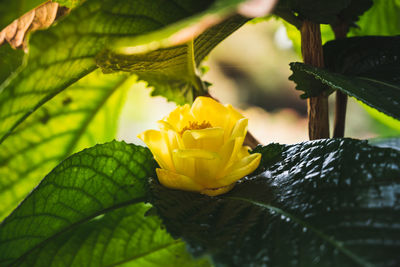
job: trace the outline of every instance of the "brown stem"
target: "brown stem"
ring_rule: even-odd
[[[248,131],[244,141],[243,145],[248,146],[252,149],[254,149],[257,145],[262,144]],[[209,94],[209,92],[207,92],[207,94],[205,96],[212,98],[217,101],[219,102],[219,100],[214,98],[214,97]]]
[[[333,137],[335,138],[339,138],[344,137],[345,127],[346,114],[347,104],[348,99],[347,95],[338,90],[336,93],[335,112],[334,126]],[[348,30],[348,24],[346,23],[341,23],[339,24],[333,25],[331,26],[333,30],[335,35],[335,39],[341,39],[346,38]]]
[[[324,67],[322,45],[320,29],[320,25],[309,21],[304,21],[301,27],[301,39],[302,47],[301,47],[304,63],[318,67]],[[321,95],[316,97],[312,97],[308,99],[309,130],[309,136],[310,140],[325,138],[329,138],[329,127],[328,104],[328,96]]]
[[[345,127],[346,112],[347,106],[347,102],[348,98],[347,95],[338,90],[336,93],[335,111],[334,128],[333,137],[335,138],[339,138],[344,137]]]

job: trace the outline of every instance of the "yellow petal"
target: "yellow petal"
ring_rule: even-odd
[[[168,122],[163,120],[160,120],[156,123],[158,124],[158,128],[161,130],[166,130],[164,131],[172,130],[176,130],[175,127]]]
[[[221,177],[225,176],[231,167],[239,158],[238,159],[238,154],[241,150],[244,139],[243,137],[237,137],[239,138],[231,139],[225,143],[219,153],[221,160],[220,167],[216,177],[217,179]]]
[[[240,160],[233,165],[231,169],[227,171],[227,175],[219,179],[220,184],[223,185],[228,185],[233,183],[254,171],[258,166],[260,162],[261,158],[261,154],[259,153],[254,153]]]
[[[224,130],[221,128],[206,128],[208,129],[194,130],[188,130],[183,133],[182,138],[184,145],[185,149],[202,149],[211,151],[215,152],[219,151],[223,144],[224,138]]]
[[[176,152],[179,158],[189,158],[202,159],[211,160],[216,158],[219,157],[217,153],[200,149],[177,149],[179,150],[174,150],[174,154]]]
[[[192,112],[194,118],[199,122],[204,122],[202,121],[210,122],[213,127],[219,127],[224,128],[229,121],[229,112],[225,106],[219,103],[213,99],[208,97],[197,97],[193,104],[191,110],[191,114]]]
[[[148,130],[144,132],[143,132],[137,136],[148,146],[148,147],[151,151],[154,156],[154,157],[160,166],[165,169],[171,170],[175,170],[174,165],[173,167],[170,151],[167,144],[164,139],[163,135],[160,131],[152,130]]]
[[[234,138],[232,139],[239,137],[245,137],[247,132],[248,120],[247,118],[243,118],[243,119],[238,120],[234,126],[234,127],[231,134],[231,138]]]
[[[234,122],[238,121],[240,119],[245,118],[244,116],[229,104],[227,104],[226,107],[228,110],[230,114],[230,119]]]
[[[238,159],[241,159],[248,156],[250,154],[249,151],[250,150],[252,149],[248,146],[242,146],[240,150],[237,155]]]
[[[226,186],[214,189],[204,189],[200,191],[200,193],[205,194],[209,196],[214,196],[223,194],[229,191],[233,188],[235,184],[233,182],[233,184]]]
[[[173,158],[177,173],[183,174],[187,176],[192,178],[195,182],[204,186],[213,188],[219,185],[215,178],[218,171],[220,167],[220,158],[218,154],[214,152],[204,150],[196,149],[188,149],[184,150],[175,150],[173,153]]]
[[[180,132],[183,128],[189,124],[189,121],[194,121],[194,119],[191,113],[190,105],[186,104],[183,106],[177,107],[176,109],[169,114],[169,116],[164,118],[164,122],[165,121],[172,126],[176,132]]]
[[[161,184],[169,188],[173,189],[177,189],[191,191],[196,191],[198,192],[204,188],[200,185],[196,184],[192,179],[184,175],[163,169],[157,168],[156,171],[159,180]]]
[[[192,180],[195,175],[195,159],[193,158],[185,157],[187,158],[182,158],[178,152],[180,150],[174,150],[172,153],[173,162],[177,173],[184,175],[191,178]]]
[[[158,125],[160,129],[164,139],[167,144],[169,151],[173,151],[175,149],[183,149],[184,147],[183,141],[179,133],[177,133],[173,127],[168,122],[164,121],[158,121]]]
[[[239,119],[245,118],[245,117],[230,105],[228,104],[226,107],[229,113],[229,117],[228,122],[225,127],[225,140],[229,140],[228,139],[232,132],[232,130]]]

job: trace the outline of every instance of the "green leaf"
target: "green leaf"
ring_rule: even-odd
[[[362,15],[359,21],[357,22],[358,28],[351,28],[350,35],[353,36],[378,35],[382,36],[399,35],[400,33],[400,18],[398,15],[400,12],[400,2],[395,0],[373,0],[373,6],[366,13]]]
[[[66,232],[101,215],[119,208],[144,201],[146,199],[148,178],[155,175],[155,162],[150,151],[146,148],[114,141],[106,144],[96,146],[78,153],[65,160],[46,176],[43,180],[19,206],[16,210],[0,224],[0,265],[7,265],[12,264],[21,257],[44,245],[53,238]]]
[[[10,24],[16,19],[23,15],[25,13],[31,10],[45,2],[45,0],[28,0],[30,1],[22,0],[15,0],[11,1],[5,0],[0,0],[0,31],[5,27]]]
[[[173,52],[168,48],[160,59],[154,57],[158,52],[151,53],[161,47],[179,46],[185,44],[191,37],[192,27],[196,28],[198,34],[204,33],[196,39],[194,46],[197,50],[196,54],[200,60],[220,41],[247,20],[236,17],[233,24],[229,17],[235,13],[237,5],[246,0],[219,0],[203,2],[183,1],[178,3],[174,1],[158,1],[92,0],[84,3],[71,11],[71,14],[46,31],[35,32],[31,38],[27,66],[11,79],[0,85],[0,143],[4,141],[15,128],[33,112],[46,102],[63,90],[97,68],[96,56],[99,64],[107,64],[102,61],[111,50],[124,48],[128,44],[137,49],[137,44],[146,47],[145,54],[136,55],[143,61],[134,63],[141,66],[140,70],[148,64],[154,66],[148,70],[153,71],[158,68],[158,74],[164,70],[163,65],[168,65],[171,59],[167,55],[175,55],[179,48]],[[213,24],[206,20],[214,16],[219,20],[222,24],[206,31]],[[183,101],[181,94],[171,97],[171,92],[164,92],[168,96],[179,102]],[[185,102],[195,93],[184,94]],[[188,77],[181,77],[187,83]],[[192,72],[189,80],[193,80]]]
[[[231,192],[213,198],[195,193],[166,189],[153,180],[151,187],[152,200],[169,232],[187,241],[193,254],[211,253],[216,263],[222,266],[374,266],[392,266],[399,262],[400,236],[398,229],[400,218],[399,204],[400,184],[400,151],[370,146],[366,141],[347,139],[325,139],[292,145],[282,146],[281,159],[276,164],[263,166],[265,169],[241,180]],[[276,150],[275,146],[264,148],[263,154],[269,154],[271,149]]]
[[[10,213],[26,196],[50,170],[73,152],[100,143],[113,140],[117,132],[118,116],[127,90],[135,81],[134,77],[130,78],[126,75],[117,74],[111,75],[103,75],[98,71],[91,74],[69,88],[44,105],[18,127],[0,146],[0,206],[0,220]]]
[[[400,150],[400,137],[393,137],[391,138],[374,138],[369,140],[369,144],[380,147],[386,148],[390,148]]]
[[[175,46],[171,48],[164,48],[144,54],[133,52],[130,54],[126,54],[105,50],[97,56],[96,61],[105,73],[120,71],[132,72],[138,76],[140,80],[145,80],[149,86],[153,87],[152,96],[162,95],[169,100],[181,105],[188,102],[192,102],[198,95],[204,95],[206,87],[202,82],[197,75],[197,69],[204,58],[216,45],[237,29],[244,24],[247,20],[239,16],[235,16],[222,23],[209,29],[194,40],[182,45]],[[141,45],[139,51],[144,48]],[[129,48],[124,48],[129,51]]]
[[[372,8],[365,13],[357,23],[359,27],[357,28],[351,28],[349,36],[379,35],[390,36],[396,35],[400,35],[400,18],[398,15],[400,12],[400,1],[373,0],[374,4]],[[384,114],[372,108],[368,108],[364,106],[369,114],[375,119],[381,123],[389,127],[400,132],[400,122],[395,120],[391,117]],[[387,134],[388,130],[384,130],[382,134]]]
[[[383,81],[377,78],[360,75],[345,75],[297,62],[289,64],[294,74],[290,79],[294,80],[297,84],[298,89],[308,88],[307,85],[310,81],[314,80],[328,86],[333,89],[340,90],[346,94],[354,97],[370,106],[375,108],[386,114],[400,120],[400,84]],[[315,92],[309,91],[311,92],[306,91],[306,95],[311,95]]]
[[[312,76],[308,72],[304,71],[298,71],[298,65],[303,63],[291,63],[290,68],[293,72],[289,79],[289,80],[294,81],[296,85],[295,89],[305,92],[299,96],[304,99],[311,97],[315,97],[324,94],[328,95],[333,92],[326,84],[321,83],[321,81]],[[304,65],[307,66],[309,65]]]
[[[59,3],[62,7],[63,6],[70,8],[74,8],[78,6],[84,2],[86,0],[53,0],[51,1]]]
[[[22,257],[14,264],[18,266],[40,267],[45,266],[112,266],[116,265],[145,267],[149,266],[184,266],[190,267],[211,266],[206,259],[194,260],[186,250],[184,241],[175,240],[163,229],[159,218],[145,215],[149,208],[144,204],[140,203],[106,213],[104,216],[95,218],[51,239]]]
[[[334,1],[326,0],[322,1],[306,0],[282,0],[278,2],[278,3],[274,11],[275,14],[283,18],[291,17],[295,16],[302,20],[309,20],[316,23],[325,24],[329,24],[335,22],[340,12],[346,8],[351,4],[352,0],[340,0]]]
[[[399,57],[400,53],[400,37],[381,37],[368,36],[364,37],[356,37],[339,40],[329,42],[324,45],[324,58],[326,66],[333,71],[349,75],[355,75],[374,79],[389,84],[393,84],[399,88],[400,86],[400,61]],[[385,115],[372,108],[366,108],[370,115],[375,118],[394,129],[400,127],[399,121]],[[389,92],[383,92],[383,96],[391,97]],[[380,87],[378,85],[374,90],[379,91]],[[386,105],[384,101],[380,105]]]
[[[4,46],[0,46],[0,67],[1,65],[0,72],[0,84],[5,81],[8,77],[14,73],[23,62],[24,52],[21,50],[14,50],[8,45],[2,45]]]
[[[361,15],[373,6],[373,0],[351,0],[351,3],[344,9],[338,14],[338,17],[337,22],[342,23],[346,23],[350,25],[358,21]]]
[[[381,112],[362,103],[360,103],[361,105],[368,113],[374,120],[372,122],[372,126],[375,131],[377,131],[377,134],[382,137],[386,137],[400,135],[400,121],[395,119],[395,118],[388,116]]]
[[[365,77],[377,79],[387,82],[400,84],[399,79],[400,81],[400,36],[392,36],[388,37],[378,36],[366,36],[362,37],[355,37],[343,39],[340,39],[328,42],[324,46],[324,60],[326,68],[332,71],[344,74],[355,75],[359,75]]]

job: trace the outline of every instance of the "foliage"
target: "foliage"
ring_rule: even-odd
[[[400,119],[400,79],[399,75],[400,65],[400,37],[374,37],[356,37],[339,40],[331,41],[324,45],[324,59],[326,66],[329,70],[314,67],[299,63],[291,63],[291,68],[294,73],[290,78],[298,84],[297,89],[306,91],[305,96],[315,96],[322,93],[322,91],[311,91],[307,88],[323,88],[323,86],[314,86],[315,83],[320,83],[333,89],[340,90],[349,95],[353,96],[367,104],[397,119]]]
[[[328,139],[305,142],[293,145],[273,144],[257,147],[250,153],[262,153],[261,163],[253,173],[239,181],[233,190],[215,197],[164,188],[156,178],[157,163],[147,148],[115,141],[119,114],[127,92],[141,79],[153,88],[152,95],[160,95],[179,104],[190,103],[198,96],[207,95],[208,83],[201,79],[200,65],[213,48],[249,20],[244,14],[260,14],[263,1],[229,0],[194,1],[190,0],[57,0],[64,13],[47,29],[23,35],[29,42],[26,52],[11,49],[8,44],[0,46],[0,217],[0,266],[105,266],[114,265],[145,266],[257,266],[262,265],[285,266],[396,266],[400,261],[398,254],[400,237],[397,230],[400,218],[398,208],[400,191],[399,138],[375,139],[370,142],[351,139]],[[296,40],[295,45],[299,52],[301,43],[299,29],[304,21],[325,25],[323,31],[325,69],[297,62],[291,64],[293,79],[306,98],[329,94],[337,89],[390,116],[390,123],[395,129],[400,122],[399,45],[399,2],[392,0],[344,0],[336,1],[280,0],[272,12],[287,21],[289,35]],[[0,30],[44,2],[40,1],[0,1]],[[336,30],[339,25],[355,26],[355,22],[360,28],[351,28],[349,34],[354,37],[333,41],[331,26]]]
[[[276,154],[277,145],[257,148],[259,152],[277,158],[277,163],[263,162],[262,169],[246,178],[229,193],[213,198],[192,193],[166,189],[153,180],[152,187],[152,200],[170,232],[176,236],[183,237],[190,245],[191,250],[197,254],[207,252],[212,253],[217,264],[224,266],[270,266],[370,266],[374,264],[389,266],[395,261],[399,261],[396,227],[400,214],[393,209],[399,204],[396,200],[400,189],[399,152],[391,149],[385,149],[369,146],[366,142],[349,139],[332,139],[315,141],[280,147],[281,153]],[[382,247],[382,242],[388,243]]]

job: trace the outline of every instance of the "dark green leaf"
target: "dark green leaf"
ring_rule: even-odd
[[[367,36],[363,37],[355,37],[336,40],[328,42],[324,45],[324,61],[327,68],[332,71],[344,74],[361,76],[376,79],[387,82],[400,84],[400,36],[385,37],[379,36]]]
[[[51,169],[72,153],[94,145],[98,143],[114,140],[117,130],[118,116],[122,106],[126,91],[135,81],[134,77],[129,79],[127,75],[115,74],[106,76],[97,71],[84,78],[69,88],[44,105],[18,127],[0,146],[0,220],[10,213],[27,195]]]
[[[280,0],[275,9],[274,13],[283,18],[287,17],[296,16],[300,19],[304,20],[305,19],[312,21],[316,23],[329,24],[335,22],[340,12],[349,6],[352,0],[336,0],[338,1],[322,0],[317,1],[311,0]]]
[[[373,0],[351,0],[351,2],[349,6],[348,6],[344,9],[338,14],[338,22],[343,23],[351,24],[359,20],[359,17],[366,11],[371,8],[373,4]]]
[[[53,238],[75,228],[75,227],[91,220],[98,216],[121,207],[140,202],[146,200],[148,177],[155,175],[155,168],[156,164],[149,150],[146,148],[114,141],[103,145],[99,145],[76,154],[64,161],[50,173],[44,179],[20,205],[16,210],[0,224],[0,265],[12,264],[22,256],[44,245]]]
[[[192,26],[197,29],[197,34],[204,33],[194,41],[194,47],[198,50],[196,54],[200,60],[220,41],[243,23],[245,19],[241,18],[238,23],[238,16],[233,24],[231,20],[225,21],[236,12],[237,5],[246,0],[221,0],[196,2],[185,0],[179,1],[160,1],[90,0],[72,10],[71,14],[46,31],[37,32],[32,34],[27,65],[17,76],[7,82],[0,85],[0,144],[11,133],[13,129],[44,103],[66,88],[97,68],[95,60],[97,56],[98,63],[104,66],[108,63],[100,59],[108,58],[108,53],[124,52],[132,48],[138,53],[139,50],[147,53],[138,55],[134,58],[142,60],[134,63],[136,70],[150,65],[149,72],[166,75],[164,66],[169,64],[188,40],[192,38]],[[187,101],[192,96],[199,93],[190,92],[171,97],[179,102]],[[206,19],[214,16],[220,18],[221,25],[206,31],[212,24]],[[191,69],[190,77],[180,77],[185,81],[190,80],[193,84],[195,69]],[[193,62],[199,63],[190,54],[185,63],[194,66]],[[153,51],[162,47],[167,48],[164,55]],[[172,51],[168,47],[177,46],[177,50]],[[165,95],[171,96],[171,91],[166,91]],[[178,85],[174,82],[172,86]]]
[[[380,147],[386,148],[390,148],[400,150],[400,137],[394,137],[390,138],[377,138],[371,139],[369,140],[369,144]]]
[[[45,266],[49,267],[68,266],[106,266],[125,265],[142,267],[151,266],[180,266],[191,267],[210,266],[206,259],[194,260],[186,250],[185,243],[180,240],[174,240],[162,227],[158,218],[144,215],[149,208],[145,204],[139,203],[107,213],[103,216],[95,218],[50,240],[19,259],[14,265],[19,266],[40,267]]]
[[[315,97],[320,95],[322,94],[326,94],[328,95],[333,92],[328,86],[322,83],[317,79],[309,74],[308,72],[302,71],[298,71],[298,66],[295,64],[302,64],[300,63],[291,63],[289,68],[293,71],[292,75],[288,79],[296,83],[296,90],[299,90],[304,92],[300,97],[304,99],[311,97]]]
[[[241,180],[231,192],[217,197],[209,197],[195,193],[166,189],[153,180],[151,186],[152,200],[169,231],[175,236],[183,238],[191,247],[194,254],[211,253],[216,263],[222,266],[371,266],[375,264],[382,266],[395,266],[399,262],[400,234],[398,227],[400,220],[400,160],[400,152],[395,150],[370,146],[364,141],[348,139],[327,139],[301,143],[282,147],[281,160],[272,166],[268,162],[263,171]],[[266,147],[263,154],[269,154],[269,150],[277,147]]]
[[[371,77],[360,75],[345,75],[297,62],[298,63],[291,63],[291,68],[294,73],[291,77],[297,84],[297,88],[304,90],[308,89],[307,85],[310,83],[310,80],[314,80],[335,90],[340,90],[346,94],[352,96],[378,110],[397,119],[400,119],[400,88],[399,79],[395,82],[387,82]],[[312,95],[314,91],[306,91],[306,95]],[[375,74],[371,71],[372,76]]]

